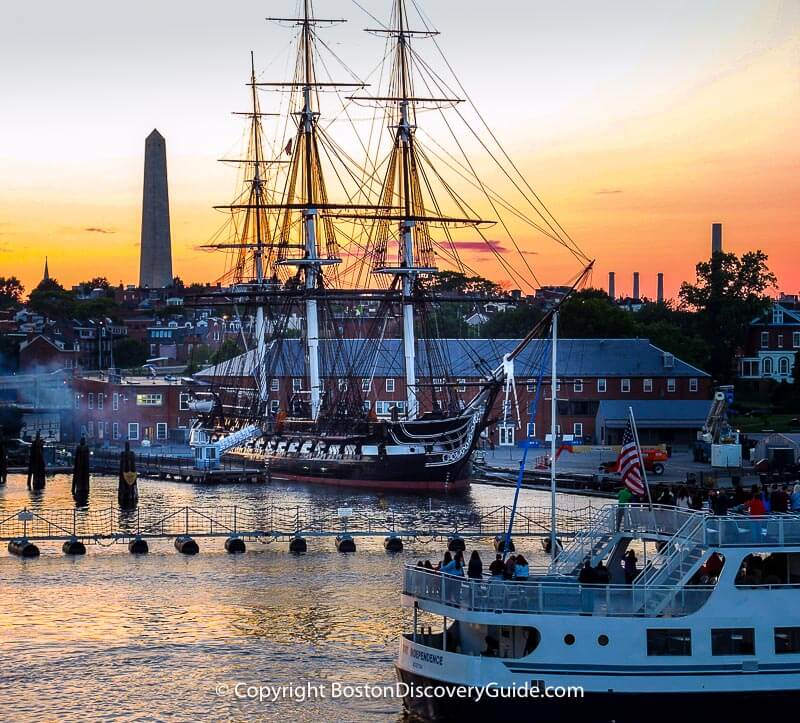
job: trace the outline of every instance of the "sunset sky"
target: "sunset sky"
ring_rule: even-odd
[[[608,270],[616,270],[618,293],[629,293],[631,271],[641,271],[643,294],[654,295],[656,271],[664,271],[669,296],[709,252],[711,222],[724,222],[726,250],[765,249],[784,292],[800,292],[797,258],[800,203],[800,0],[494,0],[427,0],[422,7],[442,34],[438,41],[465,87],[534,187],[586,254],[597,259],[594,283],[605,287]],[[221,259],[195,248],[208,240],[224,219],[211,206],[229,201],[236,187],[236,171],[214,161],[241,148],[241,124],[229,111],[245,109],[250,49],[255,51],[257,69],[271,79],[284,79],[290,30],[264,22],[267,15],[295,13],[294,0],[212,2],[208,0],[42,2],[4,5],[0,41],[0,275],[18,275],[29,289],[39,281],[46,254],[52,275],[66,285],[100,274],[117,284],[137,282],[144,139],[155,126],[167,138],[174,269],[185,281],[216,279],[222,272]],[[325,31],[325,40],[361,78],[370,73],[384,51],[381,41],[361,31],[376,24],[351,0],[316,0],[317,14],[350,19],[349,24]],[[545,245],[532,236],[522,239],[544,283],[564,283],[566,271],[549,259]],[[506,277],[480,252],[467,252],[468,262],[499,282]],[[388,17],[390,1],[358,0],[379,19]]]

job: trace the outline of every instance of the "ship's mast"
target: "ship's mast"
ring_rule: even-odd
[[[409,82],[403,0],[398,0],[397,12],[398,16],[398,46],[400,79],[399,86],[399,105],[400,117],[397,131],[399,143],[402,149],[403,197],[404,202],[403,207],[404,216],[399,225],[401,245],[402,306],[403,310],[403,333],[407,406],[407,417],[414,420],[418,413],[418,400],[416,386],[416,344],[414,324],[414,308],[411,298],[417,278],[417,271],[414,264],[412,210],[410,192],[411,187],[410,166],[412,139],[413,132],[409,117],[409,100],[411,96]]]
[[[306,186],[306,207],[303,211],[303,223],[306,265],[304,263],[305,284],[308,294],[305,305],[306,325],[306,351],[310,390],[311,418],[316,419],[320,410],[321,393],[319,342],[319,317],[316,299],[314,295],[321,269],[317,256],[317,230],[312,157],[314,125],[315,118],[311,103],[312,93],[313,73],[309,0],[304,0],[304,12],[302,26],[301,50],[303,54],[303,107],[300,115],[299,126],[305,137],[304,150],[304,162]]]

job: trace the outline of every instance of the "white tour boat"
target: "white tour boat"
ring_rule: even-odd
[[[468,720],[483,708],[525,712],[531,721],[636,721],[751,720],[755,714],[775,719],[791,711],[775,704],[800,700],[800,515],[784,514],[761,517],[723,516],[669,507],[637,505],[603,507],[541,575],[534,574],[526,581],[468,580],[412,566],[406,567],[402,601],[413,613],[413,630],[401,637],[397,673],[407,686],[406,707],[423,718]],[[587,559],[592,565],[604,560],[612,578],[609,585],[588,585],[578,582],[579,571]],[[628,549],[636,551],[643,568],[631,584],[626,584],[621,563]]]

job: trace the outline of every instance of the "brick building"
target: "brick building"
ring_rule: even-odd
[[[180,380],[157,377],[125,377],[97,374],[73,378],[71,382],[73,409],[73,438],[85,436],[90,444],[120,444],[127,439],[135,446],[140,445],[144,439],[154,443],[165,443],[175,435],[175,430],[186,430],[191,422],[187,404],[189,397]]]
[[[793,382],[793,372],[796,355],[800,347],[800,305],[796,296],[782,295],[762,317],[753,320],[750,325],[744,350],[738,361],[738,377],[745,380]]]
[[[624,427],[628,406],[633,407],[643,442],[691,443],[707,417],[712,393],[710,376],[642,339],[577,339],[558,341],[558,429],[563,438],[601,444],[618,444]],[[548,340],[535,340],[515,362],[515,389],[504,412],[505,394],[498,400],[494,415],[497,419],[490,432],[498,445],[513,445],[527,434],[544,443],[550,428],[550,361]],[[328,390],[347,384],[359,384],[366,404],[381,418],[389,417],[392,406],[404,407],[406,396],[401,339],[383,339],[379,355],[374,353],[378,341],[346,340],[340,359],[358,360],[353,377],[346,378],[325,372],[324,360],[328,357],[323,346],[323,383]],[[476,386],[518,342],[514,340],[486,339],[440,339],[437,356],[445,360],[457,399],[465,402],[475,394]],[[288,409],[290,398],[305,387],[303,347],[299,339],[287,340],[276,367],[276,376],[270,380],[269,404],[273,412]],[[237,377],[234,387],[253,385],[253,351],[227,363],[198,372],[196,378],[207,381],[216,376]],[[444,392],[445,379],[434,379],[440,386],[426,386],[419,380],[418,394],[421,410],[431,409],[433,397]],[[417,367],[420,371],[429,369],[425,342],[420,343]]]

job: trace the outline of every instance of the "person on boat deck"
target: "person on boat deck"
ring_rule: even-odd
[[[710,506],[714,515],[719,516],[723,516],[727,515],[728,507],[728,497],[720,490],[712,490],[709,497]]]
[[[504,577],[505,580],[513,580],[516,564],[516,555],[510,555],[505,564]]]
[[[660,495],[657,500],[658,504],[666,506],[675,506],[675,498],[671,491],[669,487],[665,487]]]
[[[487,635],[485,638],[486,648],[481,654],[482,656],[489,657],[499,657],[499,641],[492,636]]]
[[[616,518],[616,527],[619,531],[624,515],[624,508],[633,501],[633,495],[630,489],[624,484],[619,491],[617,497],[618,506]]]
[[[482,562],[477,550],[473,550],[470,557],[469,564],[468,562],[467,576],[472,579],[482,579],[483,575],[483,567]]]
[[[463,553],[460,550],[451,561],[445,565],[442,566],[441,573],[446,574],[463,577],[464,575]]]
[[[608,569],[601,560],[598,563],[594,570],[595,582],[597,584],[606,585],[610,584],[610,573]]]
[[[723,568],[724,561],[722,557],[718,552],[713,552],[701,567],[700,571],[701,575],[701,579],[709,580],[718,578]]]
[[[595,571],[591,564],[591,560],[587,558],[584,562],[583,566],[579,572],[578,581],[581,585],[593,584],[596,582],[595,577]]]
[[[745,505],[747,511],[750,516],[762,516],[766,514],[766,507],[762,495],[759,493],[757,485],[754,485],[750,500]]]
[[[800,511],[800,482],[796,482],[794,486],[790,499],[790,504],[792,512],[796,512]]]
[[[771,511],[774,513],[784,513],[788,512],[789,501],[788,496],[784,488],[774,484],[772,490],[770,500]]]
[[[703,509],[704,505],[703,493],[698,489],[692,491],[690,498],[690,506],[692,510],[700,511]]]
[[[444,552],[443,560],[438,563],[435,569],[438,571],[442,571],[445,566],[452,562],[452,555],[449,550]]]
[[[432,564],[430,560],[426,559],[423,566],[427,570],[432,570],[434,569]]]
[[[44,457],[44,442],[41,438],[40,432],[36,431],[36,436],[31,446],[28,469],[27,484],[28,489],[36,491],[44,489],[45,485],[46,471],[46,463]]]
[[[678,490],[677,497],[676,496],[675,506],[680,509],[690,509],[691,502],[687,488],[685,486],[681,486]]]
[[[638,573],[637,563],[638,561],[634,550],[630,549],[624,554],[623,564],[626,584],[632,584]]]
[[[505,565],[502,559],[502,554],[498,553],[494,561],[490,564],[489,569],[492,581],[497,581],[503,578],[505,570]]]
[[[529,576],[529,566],[527,560],[521,554],[516,557],[515,566],[514,579],[520,581],[527,581]]]

